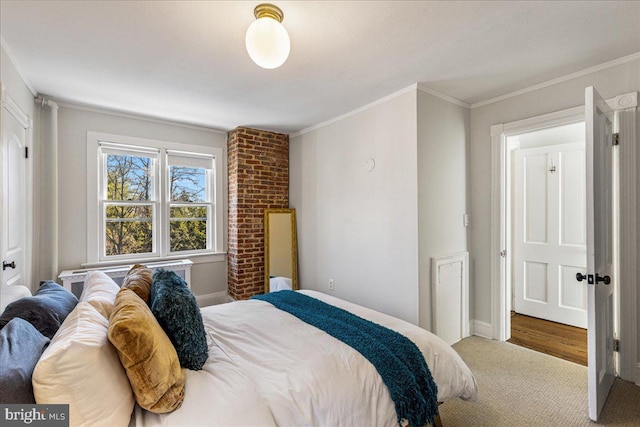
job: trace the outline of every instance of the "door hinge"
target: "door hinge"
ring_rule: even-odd
[[[619,133],[613,133],[612,136],[612,145],[615,146],[619,145]]]
[[[25,146],[25,158],[28,159],[29,157],[29,147],[27,146]]]
[[[505,250],[501,250],[500,252],[500,256],[504,258],[506,257],[507,251]]]
[[[613,342],[613,351],[618,352],[620,351],[620,340],[618,339],[614,339]]]

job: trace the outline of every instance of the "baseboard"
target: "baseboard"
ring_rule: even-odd
[[[201,307],[205,307],[207,306],[221,304],[233,301],[233,299],[228,295],[226,291],[221,291],[223,292],[219,292],[201,295],[196,296],[197,303]]]
[[[493,338],[493,326],[489,323],[477,320],[471,320],[472,331],[472,335],[478,336],[491,339]]]

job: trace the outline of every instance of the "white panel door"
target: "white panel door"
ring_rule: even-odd
[[[584,328],[587,328],[587,293],[586,284],[575,282],[576,273],[586,273],[586,218],[585,195],[585,143],[570,143],[557,145],[517,150],[514,155],[514,310],[519,313]]]
[[[9,111],[2,107],[2,233],[0,245],[0,257],[2,261],[2,271],[0,271],[0,286],[17,285],[27,285],[24,280],[26,229],[26,160],[25,156],[26,136],[26,130]]]
[[[586,189],[587,211],[587,245],[588,319],[588,387],[589,417],[596,422],[615,378],[614,357],[614,348],[613,287],[612,281],[613,245],[612,202],[613,198],[612,177],[612,129],[611,110],[593,87],[587,87],[585,92],[586,136],[586,160],[587,182]]]

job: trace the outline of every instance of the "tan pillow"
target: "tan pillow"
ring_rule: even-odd
[[[152,271],[145,266],[144,265],[136,264],[128,272],[122,283],[122,288],[127,288],[133,291],[148,304],[151,287],[153,280]]]
[[[121,362],[125,369],[138,404],[143,408],[155,413],[163,413],[170,412],[180,407],[184,398],[185,377],[180,365],[176,350],[145,302],[131,289],[123,288],[117,294],[114,308],[109,323],[108,338],[117,350]]]

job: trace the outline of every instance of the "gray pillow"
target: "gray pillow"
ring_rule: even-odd
[[[20,404],[35,403],[32,385],[32,375],[35,367],[40,357],[50,342],[49,338],[45,337],[28,322],[17,317],[7,323],[0,333],[0,403],[7,404]]]
[[[75,307],[78,301],[76,297],[70,292],[60,285],[52,281],[47,281],[42,283],[37,292],[31,297],[26,297],[15,301],[8,305],[0,317],[0,330],[10,321],[16,317],[22,318],[30,323],[45,336],[51,339],[67,316]]]

